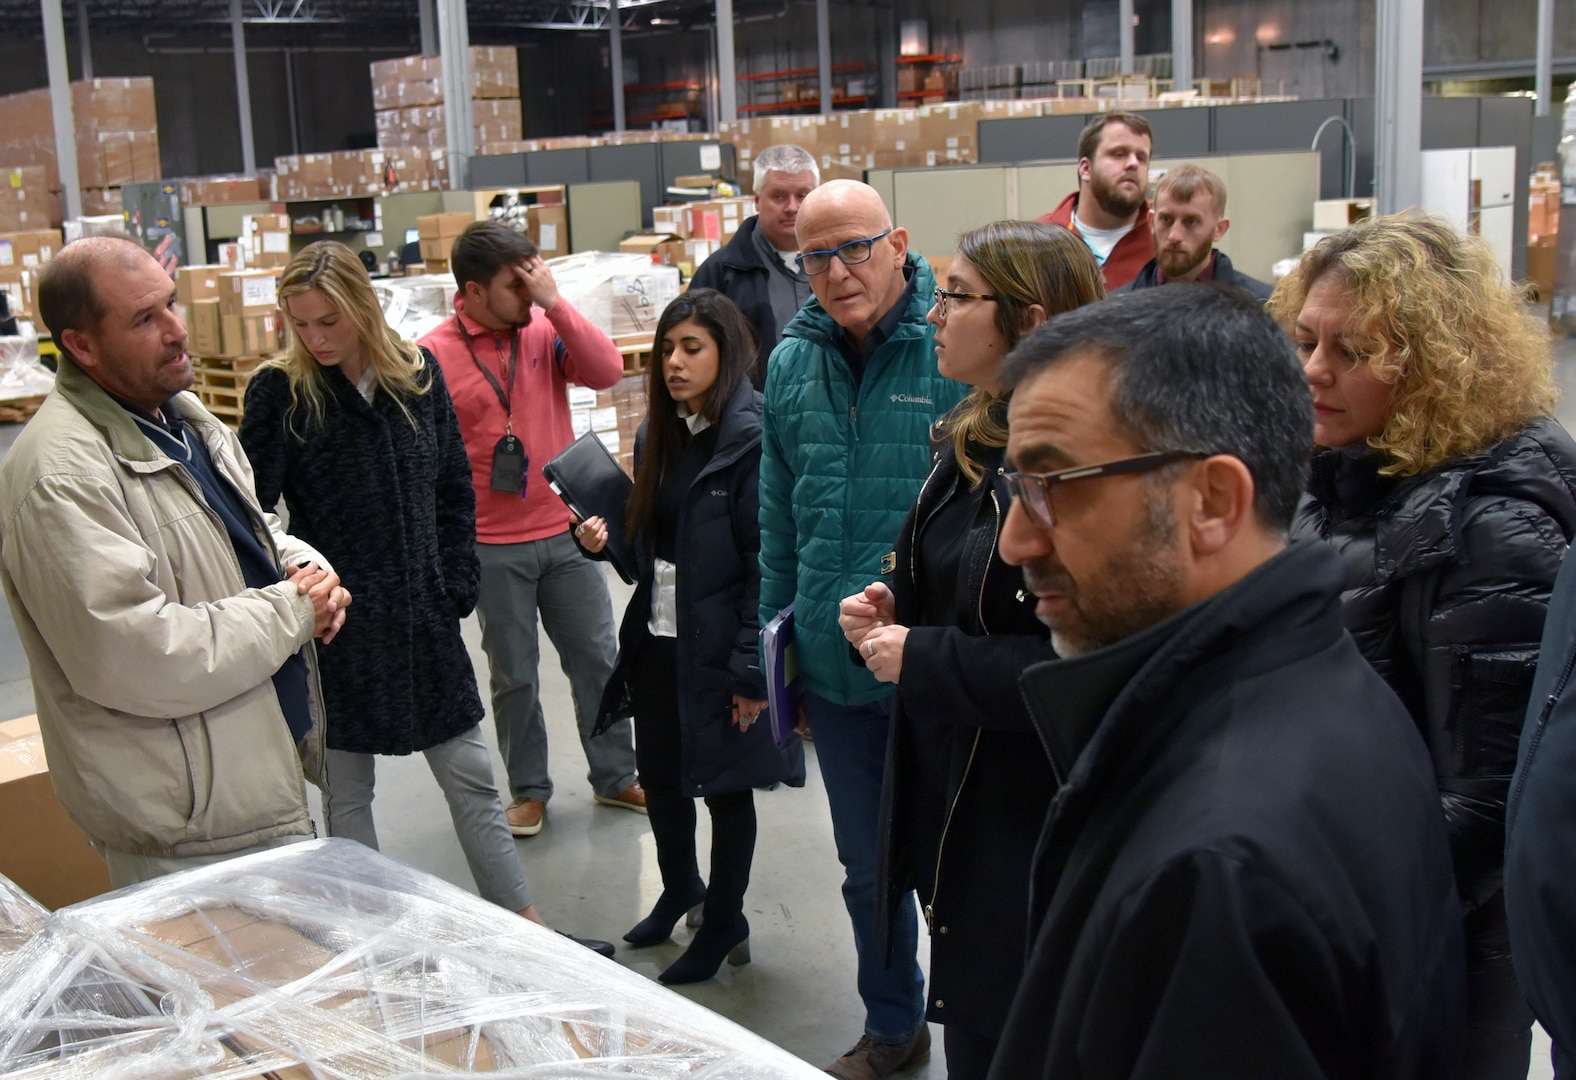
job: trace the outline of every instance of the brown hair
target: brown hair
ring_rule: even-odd
[[[1136,114],[1122,111],[1099,113],[1083,128],[1078,141],[1078,156],[1080,160],[1087,159],[1091,160],[1096,156],[1106,127],[1112,124],[1120,124],[1128,128],[1136,134],[1149,140],[1153,147],[1153,138],[1152,127],[1146,119]]]
[[[956,255],[977,269],[996,298],[996,327],[1011,350],[1023,336],[1025,316],[1033,305],[1042,306],[1048,318],[1106,297],[1100,266],[1082,239],[1064,227],[1037,222],[1008,220],[990,224],[961,235]],[[1008,442],[1002,406],[1007,397],[977,387],[937,424],[937,438],[951,438],[961,473],[976,487],[984,480],[983,467],[968,454],[968,444],[1001,448]]]
[[[527,261],[539,254],[537,245],[527,236],[499,221],[477,221],[466,227],[453,244],[450,256],[450,268],[462,292],[468,282],[477,282],[484,290],[500,271]]]
[[[42,267],[37,284],[37,301],[39,317],[61,349],[71,355],[63,340],[65,330],[96,331],[107,311],[102,298],[93,287],[94,267],[113,259],[125,268],[139,255],[149,257],[141,246],[127,237],[114,235],[85,238],[65,247]]]
[[[1383,429],[1367,443],[1390,458],[1384,474],[1414,476],[1452,459],[1482,451],[1514,433],[1534,417],[1550,413],[1557,401],[1550,334],[1530,315],[1522,290],[1506,282],[1491,250],[1480,238],[1464,235],[1448,224],[1414,212],[1370,219],[1327,238],[1302,256],[1299,265],[1278,284],[1269,302],[1269,311],[1292,335],[1310,289],[1329,274],[1345,285],[1354,345],[1379,381],[1393,385],[1391,409]]]
[[[1224,182],[1218,175],[1207,169],[1193,164],[1182,164],[1167,170],[1157,184],[1155,197],[1157,202],[1161,194],[1171,191],[1181,202],[1189,202],[1201,191],[1208,191],[1213,200],[1217,215],[1224,217],[1226,211],[1227,191]]]

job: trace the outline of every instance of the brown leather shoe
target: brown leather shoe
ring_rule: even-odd
[[[600,804],[628,809],[643,814],[647,814],[646,795],[640,784],[635,782],[614,797],[608,797],[598,794],[594,796],[595,802]]]
[[[533,836],[539,833],[545,825],[545,801],[533,798],[524,797],[513,800],[506,809],[505,816],[510,832],[515,836]]]
[[[848,1080],[879,1080],[916,1067],[929,1058],[931,1037],[927,1026],[922,1025],[918,1032],[906,1042],[894,1044],[873,1042],[868,1036],[862,1036],[853,1048],[826,1068],[825,1073]]]

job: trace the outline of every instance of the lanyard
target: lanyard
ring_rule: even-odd
[[[506,413],[506,434],[512,434],[512,396],[514,388],[518,355],[519,337],[518,332],[512,334],[511,347],[507,372],[508,384],[507,392],[490,369],[480,361],[471,345],[468,334],[456,315],[455,322],[456,329],[472,360],[490,384]]]

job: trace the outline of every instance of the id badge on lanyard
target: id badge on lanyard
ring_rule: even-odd
[[[517,332],[512,338],[507,374],[507,389],[501,385],[495,375],[479,360],[471,346],[468,335],[456,318],[456,327],[473,361],[491,386],[506,414],[506,432],[494,447],[489,486],[491,490],[518,494],[523,497],[525,493],[529,462],[523,443],[512,431],[512,401],[518,357],[519,338]]]

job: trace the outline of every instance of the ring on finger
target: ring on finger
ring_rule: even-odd
[[[872,641],[867,641],[865,645],[865,655],[869,658],[873,658],[875,654],[875,643]]]

